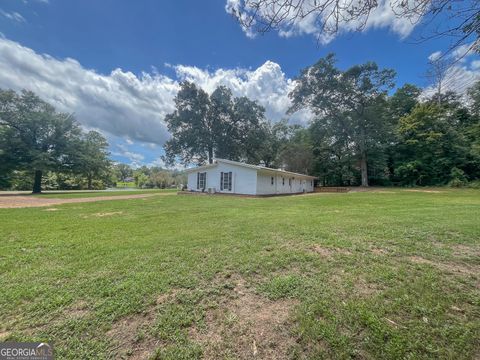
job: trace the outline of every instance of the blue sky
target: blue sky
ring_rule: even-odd
[[[408,82],[424,87],[429,85],[424,76],[428,58],[433,52],[445,50],[449,44],[446,39],[417,44],[418,29],[398,27],[394,19],[383,21],[360,33],[346,32],[325,44],[318,43],[314,35],[304,33],[284,38],[274,31],[254,38],[248,37],[239,25],[225,9],[226,0],[167,0],[163,1],[147,0],[130,1],[118,0],[1,0],[0,5],[0,87],[17,89],[26,88],[31,89],[63,111],[73,112],[84,126],[102,131],[110,140],[113,159],[135,164],[162,164],[158,159],[162,152],[161,144],[169,137],[162,120],[164,115],[172,110],[172,100],[181,79],[191,79],[209,91],[219,84],[232,86],[235,94],[251,96],[264,105],[270,118],[278,120],[288,106],[287,94],[292,85],[292,79],[304,68],[330,52],[336,53],[341,68],[368,61],[376,61],[380,66],[396,69],[398,86]],[[480,64],[475,57],[471,56],[458,65],[458,70],[467,81],[476,76]],[[308,122],[308,114],[297,114],[292,121]]]

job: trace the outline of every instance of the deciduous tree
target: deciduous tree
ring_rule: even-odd
[[[32,171],[34,175],[33,193],[41,193],[42,174],[47,171],[69,171],[73,169],[74,163],[75,144],[78,144],[81,133],[80,127],[71,114],[58,113],[55,109],[32,92],[24,91],[18,94],[10,90],[0,90],[0,123],[2,140],[0,144],[0,162],[11,169]]]
[[[390,126],[385,116],[386,101],[387,91],[393,87],[394,71],[388,69],[382,70],[374,63],[368,63],[351,67],[347,71],[342,71],[335,66],[336,61],[334,55],[330,54],[302,72],[297,81],[297,85],[289,95],[293,104],[289,111],[293,112],[305,108],[310,109],[316,116],[315,121],[322,122],[324,127],[333,139],[346,139],[347,145],[355,154],[360,165],[361,181],[362,186],[368,186],[368,156],[384,143]]]

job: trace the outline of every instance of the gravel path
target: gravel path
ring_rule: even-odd
[[[14,208],[37,207],[42,207],[51,206],[68,203],[83,203],[100,201],[133,199],[144,198],[155,196],[160,196],[173,195],[176,193],[156,193],[154,194],[136,194],[126,195],[106,196],[102,196],[82,198],[46,198],[30,196],[13,195],[5,196],[0,195],[0,208]]]

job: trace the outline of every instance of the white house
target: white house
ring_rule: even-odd
[[[310,192],[314,192],[314,181],[315,177],[312,176],[247,164],[239,162],[221,159],[215,159],[214,163],[186,170],[188,177],[188,183],[187,187],[189,191],[253,195],[265,195],[286,194]]]

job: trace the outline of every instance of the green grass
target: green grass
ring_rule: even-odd
[[[293,358],[472,359],[480,355],[480,191],[440,189],[434,193],[389,190],[382,192],[314,195],[270,198],[245,198],[214,196],[160,196],[143,199],[57,205],[57,211],[47,211],[43,208],[0,209],[0,336],[8,340],[53,342],[58,358],[93,359],[126,357],[141,346],[156,358],[191,359],[207,354],[206,344],[192,336],[192,329],[211,330],[212,310],[233,307],[221,318],[226,329],[238,327],[242,320],[233,314],[243,302],[235,303],[237,282],[242,279],[256,301],[266,304],[291,304],[287,335],[293,339],[287,355]],[[226,358],[236,358],[235,345],[242,337],[230,336],[222,346]]]
[[[174,193],[178,191],[177,189],[141,189],[137,190],[105,190],[83,191],[64,191],[66,192],[58,191],[52,192],[46,191],[41,194],[31,195],[36,197],[51,198],[79,198],[94,197],[107,196],[128,195],[162,193],[168,192],[169,193]]]
[[[117,182],[117,187],[122,187],[135,188],[136,186],[134,182]]]

